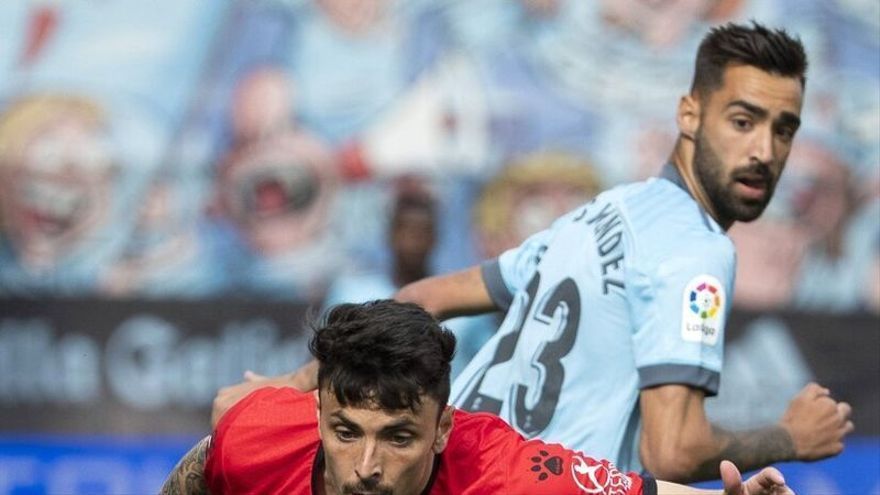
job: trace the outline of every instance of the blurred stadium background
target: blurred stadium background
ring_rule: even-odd
[[[438,204],[430,271],[450,271],[496,255],[603,188],[657,174],[675,138],[674,108],[689,82],[696,45],[710,24],[753,19],[800,34],[811,56],[803,127],[775,198],[762,220],[730,230],[740,255],[735,310],[730,323],[722,393],[708,406],[714,419],[733,428],[773,421],[804,382],[818,380],[854,406],[856,429],[843,455],[820,463],[781,465],[798,494],[880,494],[880,38],[880,4],[875,0],[190,0],[4,0],[0,5],[0,494],[154,493],[179,456],[208,430],[210,401],[219,387],[239,381],[244,369],[280,374],[306,361],[304,317],[340,286],[354,286],[364,298],[386,296],[362,281],[385,278],[394,260],[387,241],[389,209],[400,189],[415,186]],[[492,328],[493,319],[454,322],[468,354]]]

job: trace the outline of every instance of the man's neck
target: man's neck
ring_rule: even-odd
[[[685,187],[694,199],[703,209],[720,227],[726,231],[732,226],[733,221],[720,219],[705,191],[696,177],[696,173],[694,165],[694,145],[693,141],[680,135],[677,140],[669,160],[672,165],[679,173]]]

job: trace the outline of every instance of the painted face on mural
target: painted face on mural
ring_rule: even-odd
[[[220,195],[227,214],[240,228],[254,248],[267,255],[288,251],[299,247],[318,237],[327,226],[330,207],[336,184],[333,164],[328,153],[319,142],[307,136],[290,131],[252,143],[236,151],[225,164],[220,183]]]
[[[223,211],[239,228],[251,246],[265,256],[289,252],[308,244],[320,235],[326,226],[331,199],[335,191],[335,168],[329,151],[318,138],[310,134],[293,120],[295,102],[293,81],[280,67],[267,66],[254,70],[242,77],[234,92],[230,109],[230,124],[234,135],[233,148],[221,165],[218,195]]]
[[[4,228],[21,253],[25,262],[29,259],[50,262],[70,250],[106,221],[111,205],[113,181],[115,168],[108,136],[96,103],[73,97],[43,96],[25,100],[14,106],[3,116],[2,137],[5,158],[2,171],[4,177],[3,212]]]

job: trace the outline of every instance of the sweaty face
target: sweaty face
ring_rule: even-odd
[[[443,451],[450,424],[442,418],[438,425],[439,404],[425,396],[418,411],[404,410],[386,411],[375,406],[357,407],[340,405],[331,391],[320,390],[319,426],[325,457],[325,490],[327,494],[388,495],[418,495],[427,485],[431,475],[435,456]],[[452,410],[446,410],[443,415],[447,420]]]
[[[789,154],[794,136],[798,128],[803,91],[799,79],[777,76],[749,66],[730,66],[725,72],[723,85],[702,101],[700,125],[695,136],[694,172],[720,224],[727,225],[735,221],[750,221],[759,217],[769,202]]]

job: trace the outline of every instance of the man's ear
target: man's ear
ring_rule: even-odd
[[[442,453],[446,446],[453,427],[453,419],[454,407],[447,405],[441,415],[437,428],[437,434],[432,449],[436,455]]]
[[[692,93],[690,93],[681,97],[677,109],[677,124],[681,135],[691,140],[694,140],[700,125],[701,110],[699,97]]]

